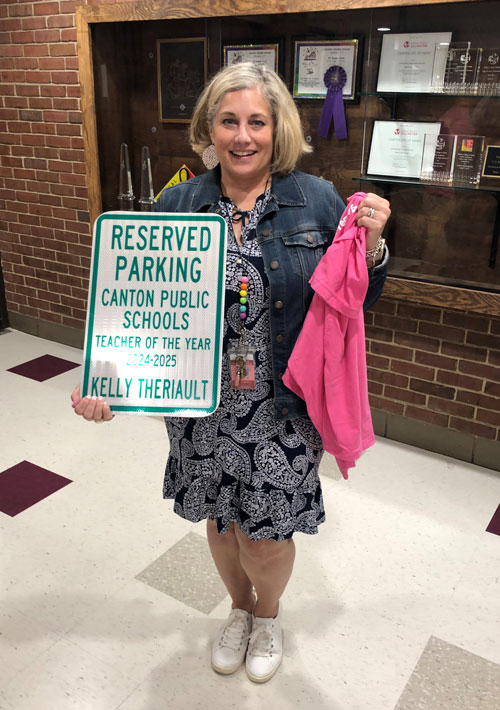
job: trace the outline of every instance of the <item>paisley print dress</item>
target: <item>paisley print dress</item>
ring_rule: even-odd
[[[280,541],[291,537],[294,532],[317,533],[317,527],[325,518],[318,468],[323,453],[320,435],[307,417],[276,421],[274,414],[270,329],[270,289],[256,235],[255,226],[264,201],[268,199],[267,193],[260,197],[243,232],[244,240],[242,248],[236,243],[229,217],[233,206],[227,198],[221,198],[220,205],[229,227],[228,234],[224,335],[220,405],[214,413],[204,418],[167,417],[165,421],[170,443],[170,452],[166,467],[164,483],[164,497],[174,499],[174,512],[195,523],[206,518],[216,521],[219,533],[224,533],[233,521],[251,540],[270,539]],[[246,342],[255,349],[255,390],[232,389],[227,351],[230,343],[238,343],[240,330],[239,293],[242,274],[248,277],[248,306],[246,324]]]

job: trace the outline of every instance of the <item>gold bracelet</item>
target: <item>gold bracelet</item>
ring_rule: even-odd
[[[366,259],[372,261],[367,265],[370,267],[375,267],[377,259],[383,252],[385,245],[385,239],[380,235],[377,240],[377,242],[374,248],[366,251]]]

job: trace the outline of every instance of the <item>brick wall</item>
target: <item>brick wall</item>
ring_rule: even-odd
[[[487,439],[500,441],[500,318],[495,318],[414,305],[381,299],[372,311],[366,314],[367,354],[370,400],[374,408]]]
[[[17,0],[1,0],[0,7],[0,246],[9,312],[75,328],[83,328],[91,246],[80,107],[74,9],[76,4],[73,0],[21,2]]]

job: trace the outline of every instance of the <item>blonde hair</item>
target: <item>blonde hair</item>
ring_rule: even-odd
[[[200,96],[195,107],[190,127],[190,143],[193,150],[200,155],[211,144],[210,131],[215,116],[223,98],[227,93],[256,87],[261,91],[262,95],[268,102],[274,126],[273,135],[273,151],[271,172],[288,173],[294,169],[298,160],[303,154],[311,152],[312,148],[305,141],[298,110],[286,86],[280,77],[266,66],[247,62],[242,62],[223,68],[208,82]]]

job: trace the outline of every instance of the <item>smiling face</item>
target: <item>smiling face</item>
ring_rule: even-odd
[[[258,87],[225,93],[214,118],[209,132],[220,162],[223,182],[231,181],[249,186],[265,181],[269,175],[273,151],[273,122],[268,102],[263,96]]]

